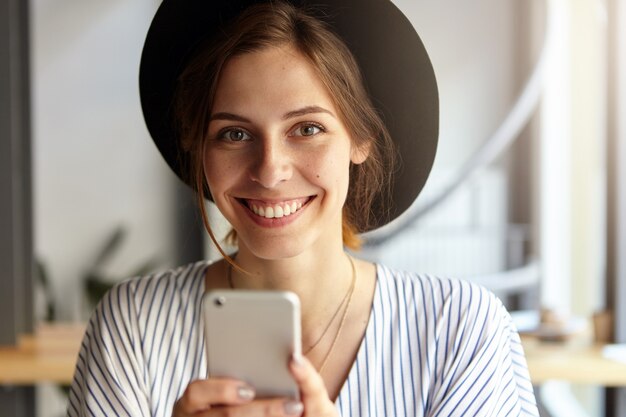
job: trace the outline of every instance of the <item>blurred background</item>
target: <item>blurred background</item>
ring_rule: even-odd
[[[624,266],[626,237],[626,80],[626,6],[621,0],[457,0],[393,0],[415,26],[430,53],[440,87],[440,143],[431,178],[415,205],[393,224],[368,236],[361,256],[404,269],[474,280],[495,292],[513,313],[521,332],[565,343],[594,336],[588,326],[593,317],[609,318],[607,342],[626,342],[626,270]],[[0,345],[18,345],[20,335],[33,332],[41,322],[84,323],[102,291],[123,278],[218,255],[203,232],[191,194],[168,169],[147,134],[138,97],[137,75],[143,41],[159,0],[0,0],[0,106],[0,240],[0,293]],[[601,384],[561,381],[536,383],[544,416],[626,416],[626,393]],[[0,416],[64,416],[65,393],[58,385],[46,382],[0,385]],[[210,207],[216,230],[223,234],[228,228]]]

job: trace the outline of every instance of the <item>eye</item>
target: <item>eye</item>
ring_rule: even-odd
[[[292,135],[295,136],[313,136],[325,131],[323,127],[319,125],[311,123],[307,123],[299,126],[293,130]]]
[[[247,141],[251,139],[251,135],[245,131],[241,129],[229,129],[221,131],[218,137],[219,139],[227,141],[236,142]]]

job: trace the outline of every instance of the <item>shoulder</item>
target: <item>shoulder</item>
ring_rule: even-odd
[[[387,295],[391,300],[418,305],[429,305],[436,310],[444,309],[473,310],[477,313],[486,310],[504,310],[502,303],[493,293],[481,286],[465,280],[442,277],[399,270],[377,264],[377,278],[381,293]]]
[[[201,261],[192,263],[169,270],[158,272],[144,276],[129,278],[117,284],[115,288],[120,289],[126,289],[136,293],[141,293],[153,289],[160,289],[171,288],[180,291],[184,291],[196,285],[204,284],[203,280],[209,263],[206,261]]]
[[[382,265],[378,265],[378,310],[382,311],[387,323],[396,323],[395,328],[404,329],[419,358],[418,371],[431,383],[428,388],[429,402],[433,415],[537,415],[532,390],[520,341],[509,314],[499,299],[485,288],[467,281],[396,270]]]
[[[460,279],[436,277],[431,275],[402,271],[378,265],[378,301],[382,310],[398,311],[400,317],[405,316],[410,325],[414,326],[438,343],[447,343],[451,340],[471,340],[475,343],[487,343],[493,337],[507,337],[516,332],[510,316],[503,304],[494,294],[482,286]]]
[[[198,262],[170,270],[128,279],[112,287],[99,302],[89,321],[80,351],[69,399],[68,415],[81,415],[87,409],[97,410],[97,415],[117,415],[122,411],[128,415],[149,415],[155,381],[162,375],[168,364],[176,362],[178,353],[183,349],[200,351],[201,341],[200,332],[196,331],[201,299],[204,289],[204,278],[208,262]],[[188,372],[196,363],[200,355],[193,355],[195,361],[177,364],[175,372]],[[158,345],[158,355],[153,354]],[[183,338],[186,331],[188,336]]]
[[[204,285],[204,278],[208,262],[200,261],[168,270],[153,273],[148,275],[129,278],[113,286],[101,300],[99,308],[103,308],[107,306],[130,307],[135,307],[137,312],[163,298],[172,297],[186,299],[195,297],[198,293],[203,291]]]

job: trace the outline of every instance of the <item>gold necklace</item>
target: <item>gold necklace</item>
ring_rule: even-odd
[[[232,265],[229,261],[228,264],[227,278],[230,289],[235,289],[232,276]]]
[[[330,328],[332,323],[333,323],[339,312],[351,293],[353,289],[353,283],[346,292],[342,300],[331,317],[323,331],[314,343],[303,352],[303,355],[306,355],[312,351],[319,344],[326,334]]]
[[[342,330],[343,329],[354,291],[355,286],[357,277],[356,267],[354,261],[352,257],[348,255],[351,264],[352,270],[352,281],[346,306],[343,312],[341,320],[340,325],[334,337],[330,347],[323,360],[318,371],[320,375],[321,375],[334,348],[338,340]]]
[[[348,258],[350,262],[352,271],[352,279],[350,287],[319,338],[303,353],[305,355],[312,351],[321,341],[324,337],[347,298],[347,303],[342,315],[341,321],[338,329],[334,337],[330,347],[324,357],[318,372],[322,373],[343,329],[354,291],[357,277],[356,267],[353,258],[348,255]],[[232,274],[232,263],[228,264],[227,278],[230,289],[235,289]]]

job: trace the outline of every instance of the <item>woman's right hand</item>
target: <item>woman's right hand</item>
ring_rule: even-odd
[[[263,399],[255,400],[255,393],[253,388],[241,381],[223,378],[210,378],[212,379],[196,380],[190,383],[181,397],[175,403],[172,417],[217,417],[221,416],[236,417],[256,416],[254,417],[287,417],[300,416],[304,410],[301,402],[284,398]]]

